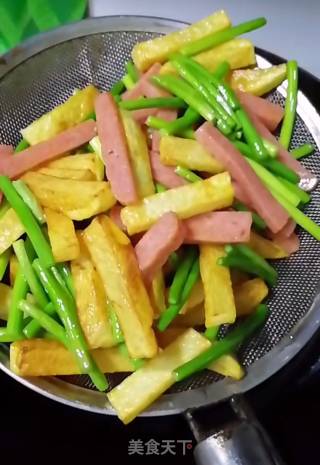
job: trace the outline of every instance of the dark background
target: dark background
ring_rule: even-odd
[[[185,421],[181,416],[162,417],[153,419],[139,418],[125,428],[116,418],[83,412],[51,401],[29,390],[0,372],[0,389],[1,397],[0,420],[0,463],[35,465],[39,463],[48,465],[52,463],[64,465],[70,463],[77,465],[88,464],[112,463],[118,465],[126,464],[163,463],[167,465],[180,463],[193,464],[192,449],[183,457],[181,453],[175,456],[168,454],[157,456],[128,455],[128,446],[130,439],[146,441],[153,439],[159,441],[171,439],[194,439]],[[317,465],[320,461],[320,359],[320,334],[318,334],[298,356],[279,373],[246,396],[249,402],[254,408],[258,417],[269,433],[274,443],[287,465]],[[301,70],[300,77],[300,87],[320,111],[320,81]],[[206,418],[216,422],[215,409],[205,411]],[[263,53],[272,62],[284,61],[270,54]]]

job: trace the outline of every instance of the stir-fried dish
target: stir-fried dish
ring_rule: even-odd
[[[21,130],[23,138],[16,148],[8,145],[0,145],[0,320],[0,342],[10,344],[10,370],[21,376],[56,376],[86,373],[99,391],[108,391],[107,373],[124,372],[129,376],[105,395],[122,421],[128,423],[176,382],[205,369],[239,380],[246,374],[236,355],[237,349],[265,324],[269,311],[264,303],[270,288],[277,285],[277,271],[267,260],[285,259],[299,250],[299,238],[295,231],[297,225],[320,240],[320,227],[303,213],[303,207],[311,201],[310,192],[318,180],[298,160],[314,151],[312,145],[308,144],[289,150],[295,121],[298,89],[298,69],[295,61],[263,69],[257,68],[254,45],[239,35],[266,25],[266,19],[259,18],[233,27],[225,11],[220,11],[180,31],[135,45],[123,78],[107,92],[98,91],[92,83],[83,89],[76,89],[69,99]],[[271,102],[266,95],[286,79],[288,84],[285,108]],[[220,326],[235,324],[226,331]],[[273,134],[280,126],[280,138]]]

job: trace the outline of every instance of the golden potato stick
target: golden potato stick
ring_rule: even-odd
[[[129,239],[107,216],[102,215],[95,218],[88,227],[84,230],[83,237],[94,264],[102,280],[106,294],[119,320],[131,358],[151,358],[157,353],[157,346],[152,326],[154,315],[150,300],[143,282],[134,251]]]
[[[32,339],[19,341],[10,345],[10,369],[19,376],[56,376],[82,374],[73,354],[69,351],[58,341],[45,339]],[[90,352],[93,358],[100,369],[103,373],[126,372],[133,372],[133,367],[129,358],[124,356],[117,347],[108,349],[96,349]]]
[[[90,113],[94,110],[94,102],[95,98],[98,94],[98,90],[90,84],[86,88],[79,90],[66,101],[62,104],[57,106],[51,111],[38,118],[27,127],[21,130],[22,136],[29,144],[33,145],[51,138],[61,132],[85,120]]]
[[[53,255],[56,262],[62,262],[74,260],[79,256],[80,249],[77,237],[75,232],[75,228],[72,220],[62,213],[56,211],[46,207],[44,210],[46,218],[48,230],[48,234]]]
[[[278,86],[286,77],[286,64],[282,64],[263,69],[258,68],[254,69],[237,70],[232,73],[231,81],[231,85],[234,89],[238,89],[245,92],[251,93],[258,96],[264,95]]]
[[[16,213],[11,207],[6,212],[0,219],[0,254],[1,254],[11,247],[10,246],[25,232],[24,227],[21,222]]]
[[[204,52],[198,54],[193,57],[197,62],[206,68],[209,72],[216,72],[222,62],[227,62],[232,70],[236,70],[240,68],[244,68],[256,64],[256,57],[254,47],[251,41],[243,38],[237,38],[239,39],[234,39]],[[168,62],[162,66],[160,74],[175,74],[176,72],[172,63]]]
[[[244,282],[234,287],[234,295],[236,307],[237,316],[239,317],[247,315],[253,312],[258,305],[267,297],[269,290],[267,286],[263,280],[259,278],[255,278]]]
[[[155,187],[153,182],[146,136],[143,132],[141,127],[134,119],[128,111],[121,111],[121,116],[128,146],[131,164],[137,184],[138,193],[140,198],[146,197],[155,193]]]
[[[153,280],[152,279],[151,287],[149,291],[151,299],[155,312],[155,318],[159,316],[166,308],[165,291],[165,287],[164,274],[161,268],[156,274]]]
[[[63,168],[65,169],[57,168],[52,168],[42,167],[36,171],[41,174],[58,177],[58,178],[69,179],[84,181],[92,181],[97,180],[91,170],[83,169],[73,169]]]
[[[168,59],[171,54],[179,50],[182,46],[199,39],[211,33],[226,29],[231,25],[230,20],[225,12],[221,10],[214,13],[198,22],[193,24],[182,30],[150,40],[136,44],[133,49],[132,56],[134,63],[140,71],[145,71],[154,63],[162,63]]]
[[[89,181],[67,180],[34,172],[28,172],[22,178],[34,194],[42,206],[63,213],[71,219],[80,221],[107,210],[114,205],[116,201],[111,191],[109,183],[101,181]]]
[[[82,237],[78,234],[80,246],[80,253],[79,257],[71,262],[71,271],[75,289],[75,296],[77,307],[77,312],[81,326],[87,341],[90,349],[102,347],[107,348],[115,345],[116,341],[112,332],[112,326],[110,320],[110,313],[107,299],[101,278],[94,267],[87,250]]]
[[[245,371],[234,355],[229,354],[225,354],[212,363],[207,367],[208,369],[224,376],[229,377],[236,380],[239,380],[243,378],[245,374]]]
[[[128,377],[111,391],[107,395],[110,402],[121,420],[126,424],[133,420],[138,414],[146,408],[164,392],[175,383],[175,379],[172,373],[174,369],[192,359],[205,350],[211,345],[209,341],[193,329],[188,329],[171,344],[167,347],[154,358],[144,364],[144,366]]]
[[[11,287],[3,283],[0,283],[0,320],[7,320],[8,316],[9,309],[11,297],[12,289]]]
[[[130,235],[146,230],[160,218],[165,213],[169,211],[175,212],[180,219],[185,219],[198,214],[228,207],[232,204],[234,194],[230,176],[226,171],[199,182],[168,190],[148,197],[134,205],[124,207],[121,212],[121,218]]]
[[[68,170],[75,172],[84,171],[90,171],[94,177],[93,180],[102,181],[104,178],[104,166],[101,157],[94,153],[86,153],[84,154],[78,154],[66,156],[50,162],[46,165],[46,169],[57,171],[58,169],[61,175],[57,177],[67,177],[62,175],[65,170],[68,172]],[[99,139],[97,135],[95,139]]]
[[[250,239],[248,246],[257,253],[257,254],[266,259],[279,259],[288,257],[289,254],[283,249],[275,242],[268,239],[252,231],[251,230]]]
[[[233,293],[229,268],[222,267],[217,264],[217,260],[225,255],[223,246],[206,244],[200,246],[200,272],[204,288],[205,304],[205,324],[207,328],[226,323],[233,323],[236,318],[236,310]]]
[[[223,171],[222,165],[217,161],[204,149],[200,143],[195,140],[185,139],[181,137],[169,136],[162,136],[160,140],[160,157],[163,164],[170,166],[175,166],[179,165],[191,170],[204,171],[212,174],[216,174]]]

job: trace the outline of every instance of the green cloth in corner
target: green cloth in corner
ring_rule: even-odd
[[[87,0],[0,0],[0,54],[15,46],[25,39],[38,33],[69,23],[82,19],[86,15]]]

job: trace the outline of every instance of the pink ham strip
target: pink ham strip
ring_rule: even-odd
[[[109,212],[109,216],[112,220],[119,228],[120,229],[125,232],[126,230],[126,228],[123,223],[121,219],[121,214],[122,206],[117,204],[112,207]]]
[[[143,109],[132,111],[132,115],[138,123],[144,124],[146,120],[149,116],[153,116],[156,115],[156,116],[166,120],[169,121],[176,119],[177,113],[177,111],[173,109],[164,109],[160,110],[157,108],[145,108],[147,109]]]
[[[150,162],[152,173],[153,179],[157,182],[163,184],[167,189],[178,187],[189,183],[181,177],[177,175],[172,167],[166,166],[161,163],[160,156],[159,152],[151,150],[150,155]]]
[[[275,233],[281,230],[287,222],[289,218],[287,213],[277,201],[272,196],[262,183],[250,166],[238,150],[233,145],[230,141],[226,138],[213,126],[206,121],[196,132],[196,138],[204,147],[211,154],[228,170],[232,178],[240,185],[253,206],[255,211],[263,218],[271,230]]]
[[[145,109],[141,109],[133,111],[131,113],[133,117],[137,122],[141,124],[145,124],[148,117],[156,115],[156,114],[158,110],[157,108],[147,108]]]
[[[138,201],[138,196],[133,172],[132,172],[126,138],[117,106],[111,94],[107,93],[102,93],[96,99],[95,104],[95,108],[97,123],[98,134],[101,142],[102,152],[106,168],[107,177],[110,182],[112,191],[117,200],[122,204],[127,205]]]
[[[122,95],[122,100],[129,100],[138,98],[144,96],[151,96],[145,94],[146,90],[150,92],[149,84],[156,89],[158,89],[153,84],[149,83],[149,79],[153,76],[159,74],[161,68],[161,64],[156,63],[151,66],[147,72],[143,74],[137,83],[132,89],[125,91]]]
[[[184,242],[189,244],[206,243],[230,243],[249,242],[250,238],[250,233],[252,222],[252,216],[250,212],[236,212],[222,211],[220,212],[215,212],[198,215],[184,221],[185,231],[185,237]]]
[[[292,233],[289,237],[286,237],[280,234],[279,236],[275,235],[273,240],[276,243],[284,250],[290,255],[298,251],[300,246],[300,240],[296,233]]]
[[[233,180],[232,183],[234,190],[234,194],[236,199],[240,202],[246,205],[249,209],[253,209],[251,202],[246,193],[239,183]]]
[[[150,161],[152,173],[154,180],[164,185],[165,187],[170,188],[178,187],[187,184],[188,182],[176,174],[173,167],[167,166],[162,164],[159,151],[160,149],[160,141],[161,137],[159,131],[153,129],[152,134],[152,149],[150,153]],[[162,109],[157,111],[157,116],[167,121],[171,121],[175,119],[177,115],[177,111],[173,109]]]
[[[0,144],[0,156],[9,156],[13,154],[14,150],[12,145],[10,145]]]
[[[276,138],[259,119],[254,114],[250,113],[251,119],[260,135],[264,138],[272,143],[277,146],[279,150],[278,159],[298,174],[301,178],[314,178],[314,175],[309,171],[297,160],[285,149],[282,147]]]
[[[294,232],[296,227],[296,222],[294,221],[295,220],[289,219],[286,225],[276,234],[272,233],[271,231],[267,231],[267,235],[272,239],[281,236],[285,238],[287,238],[291,236]]]
[[[263,98],[254,95],[249,93],[243,92],[238,90],[236,92],[239,99],[241,103],[244,107],[247,112],[252,113],[261,120],[262,123],[272,132],[275,130],[283,118],[284,114],[284,111],[281,106],[273,103]]]
[[[175,213],[169,212],[163,215],[142,237],[135,247],[135,252],[138,260],[139,266],[145,281],[151,282],[155,274],[166,262],[170,254],[179,248],[183,242],[184,236],[184,226]]]
[[[17,178],[25,172],[34,168],[48,161],[58,157],[68,152],[77,148],[86,143],[96,135],[96,126],[95,122],[89,120],[71,128],[44,142],[37,144],[22,151],[16,156],[8,156],[0,158],[0,172],[12,178]]]

